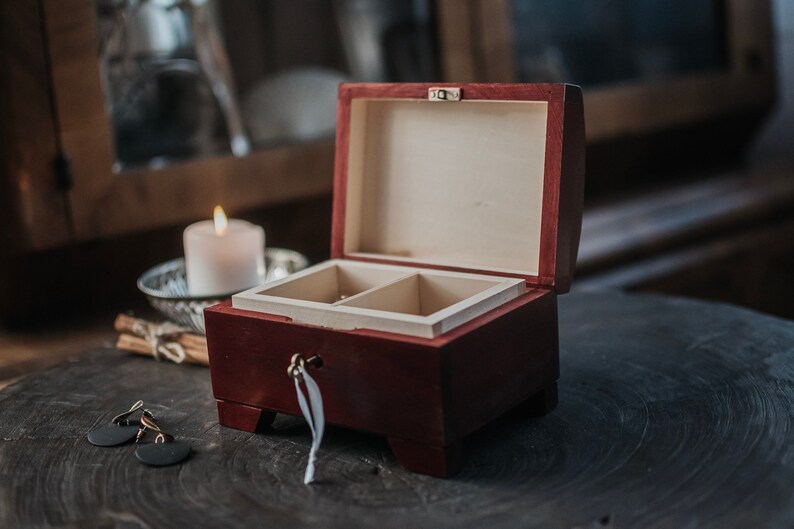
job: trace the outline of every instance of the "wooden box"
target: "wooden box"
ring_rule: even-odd
[[[453,474],[461,463],[461,439],[514,406],[528,401],[530,411],[545,412],[556,406],[556,383],[559,375],[556,295],[569,289],[578,246],[584,182],[584,126],[581,90],[573,85],[478,84],[341,84],[339,91],[336,148],[332,259],[275,283],[245,291],[205,312],[212,384],[222,425],[253,432],[268,426],[277,412],[301,415],[287,368],[293,354],[320,355],[323,367],[310,369],[322,392],[327,422],[386,436],[400,464],[410,470],[441,477]]]

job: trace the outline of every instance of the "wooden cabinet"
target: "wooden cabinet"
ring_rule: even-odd
[[[0,7],[1,52],[0,113],[2,120],[2,234],[0,251],[28,252],[181,224],[206,216],[218,201],[233,213],[330,193],[333,158],[333,138],[289,144],[254,151],[247,156],[212,156],[155,167],[115,171],[112,131],[103,93],[98,56],[98,19],[94,0],[5,0]],[[728,61],[718,72],[689,74],[669,80],[639,80],[588,87],[584,91],[589,146],[676,128],[685,123],[708,121],[724,115],[762,116],[774,97],[774,89],[768,1],[728,0],[723,25]],[[438,65],[435,79],[412,79],[418,81],[483,82],[522,81],[516,39],[522,20],[516,16],[516,0],[428,0],[424,4],[433,28],[426,48],[413,49],[411,53],[433,55]],[[59,156],[69,160],[68,174],[58,174]],[[589,174],[608,172],[589,163]],[[309,0],[302,0],[305,10],[317,5]],[[337,12],[343,11],[344,2],[333,3]],[[222,6],[227,10],[241,1],[235,0]],[[361,4],[376,13],[373,2]],[[293,46],[309,46],[298,39]],[[555,81],[541,78],[532,82]]]
[[[105,102],[98,50],[96,0],[2,0],[0,8],[0,257],[0,317],[25,303],[31,311],[52,303],[52,295],[63,299],[83,293],[73,279],[96,277],[103,296],[116,296],[110,285],[122,284],[134,294],[134,278],[144,267],[178,252],[180,226],[207,216],[219,202],[233,215],[268,210],[261,219],[273,219],[273,242],[309,251],[307,247],[327,248],[324,236],[329,225],[334,149],[332,137],[270,146],[244,156],[214,155],[167,164],[116,171],[113,132]],[[587,191],[606,203],[616,193],[638,194],[654,172],[657,186],[678,174],[737,156],[775,100],[775,73],[769,0],[724,0],[714,10],[725,48],[718,70],[693,72],[673,77],[626,80],[583,87],[588,146]],[[418,54],[430,55],[437,68],[423,71],[428,78],[401,80],[465,82],[556,81],[552,78],[526,79],[521,72],[516,38],[522,23],[515,13],[517,4],[534,5],[532,0],[426,0],[422,3],[429,11],[429,37],[412,46],[409,61]],[[248,1],[247,10],[261,14],[261,4],[270,2],[282,9],[307,9],[321,5],[338,9],[344,1],[306,0],[270,0],[223,0],[223,11]],[[599,275],[629,262],[648,241],[635,241],[634,245],[606,258],[611,264],[605,269],[584,261],[584,271]],[[308,48],[322,49],[320,41],[344,26],[322,34],[301,34],[291,39],[303,58]],[[237,64],[248,65],[266,50],[240,42],[227,48],[243,55]],[[21,285],[34,275],[41,286],[34,300]],[[705,229],[687,243],[707,245],[711,237]],[[136,251],[122,258],[116,254],[135,238]],[[644,221],[636,215],[623,219],[623,225]],[[294,21],[281,32],[296,34]],[[601,233],[600,241],[613,241],[611,233]],[[731,230],[752,221],[741,217]],[[376,6],[376,0],[348,4]],[[122,274],[108,263],[127,266]],[[574,75],[563,81],[578,83]],[[310,47],[303,40],[316,39]]]
[[[330,138],[301,144],[261,150],[242,157],[218,156],[177,163],[160,168],[140,168],[116,174],[110,124],[104,102],[97,53],[97,28],[94,2],[87,0],[11,0],[0,5],[3,45],[1,56],[3,74],[0,103],[3,126],[3,144],[3,248],[22,252],[42,250],[74,242],[87,241],[187,222],[208,215],[215,203],[222,202],[231,212],[306,198],[331,191],[334,141]],[[68,181],[59,181],[58,155],[68,158]]]

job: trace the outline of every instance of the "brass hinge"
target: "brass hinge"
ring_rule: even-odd
[[[462,98],[462,89],[457,87],[448,87],[444,88],[436,87],[432,87],[428,89],[428,100],[433,101],[460,101]]]

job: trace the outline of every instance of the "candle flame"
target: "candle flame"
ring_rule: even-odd
[[[222,236],[226,233],[228,226],[228,222],[227,217],[223,209],[219,204],[214,209],[213,215],[214,221],[215,231],[218,236]]]

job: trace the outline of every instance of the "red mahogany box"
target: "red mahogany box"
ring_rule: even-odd
[[[253,432],[267,428],[277,412],[300,416],[294,385],[287,371],[293,355],[319,356],[323,363],[309,368],[323,395],[326,422],[386,436],[399,463],[409,470],[441,477],[452,475],[462,464],[461,438],[523,402],[530,412],[547,412],[557,404],[558,355],[557,294],[569,291],[579,240],[583,199],[585,138],[581,88],[560,84],[341,84],[338,103],[331,259],[282,280],[251,289],[205,311],[211,377],[221,425]]]

